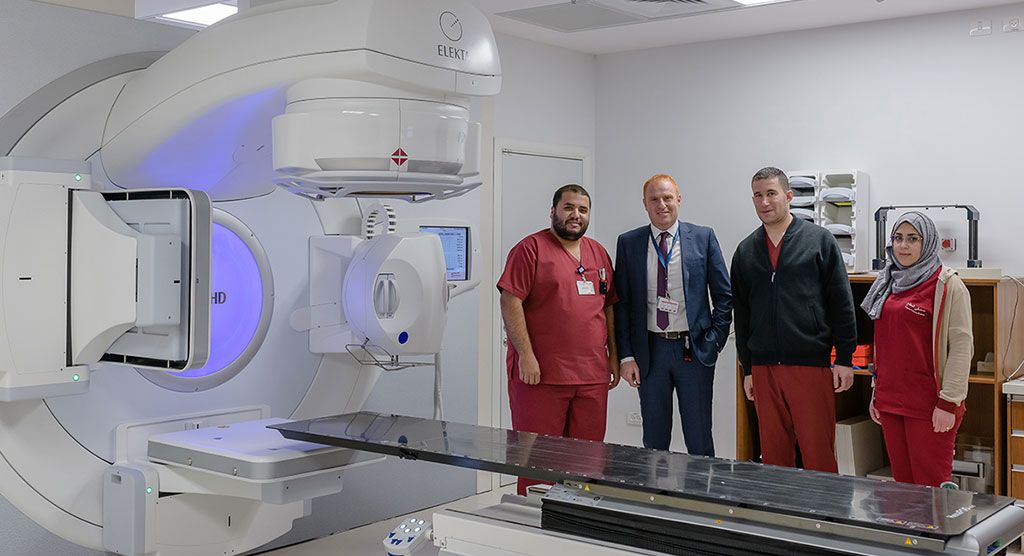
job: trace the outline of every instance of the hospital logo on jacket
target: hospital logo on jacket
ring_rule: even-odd
[[[927,316],[927,309],[916,305],[912,303],[908,302],[905,306],[906,309],[912,313],[918,316],[925,317]]]

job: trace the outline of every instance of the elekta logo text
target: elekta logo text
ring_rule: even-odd
[[[451,58],[456,60],[465,61],[468,54],[468,50],[446,45],[438,44],[437,49],[438,55],[444,57]]]

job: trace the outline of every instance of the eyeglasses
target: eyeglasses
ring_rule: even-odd
[[[910,245],[916,245],[922,241],[922,237],[918,235],[911,234],[904,236],[901,234],[894,234],[891,238],[892,244],[903,243]]]

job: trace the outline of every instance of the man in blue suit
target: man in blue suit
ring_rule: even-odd
[[[726,343],[731,321],[732,296],[727,267],[713,229],[677,220],[681,199],[677,183],[670,175],[659,174],[650,178],[643,186],[643,201],[651,223],[620,235],[617,244],[614,279],[619,301],[615,306],[614,316],[622,379],[638,389],[643,421],[643,444],[648,448],[667,450],[671,442],[673,391],[677,397],[687,453],[714,457],[714,446],[711,432],[714,367],[719,353]]]

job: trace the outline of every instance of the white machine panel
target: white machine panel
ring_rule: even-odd
[[[316,198],[336,196],[394,196],[416,201],[461,195],[480,184],[476,162],[480,139],[465,103],[447,98],[410,99],[408,92],[346,79],[311,79],[289,87],[287,112],[273,119],[274,169],[287,176],[276,181],[294,192]]]
[[[406,170],[411,173],[422,173],[460,175],[465,163],[467,149],[479,149],[478,145],[467,146],[469,119],[469,111],[465,108],[451,104],[414,101],[402,101],[402,134],[401,147],[409,157]]]
[[[85,368],[69,368],[67,339],[68,261],[68,207],[71,188],[89,186],[88,165],[80,162],[0,158],[0,251],[0,281],[0,337],[7,339],[0,343],[0,400],[11,400],[38,396],[80,393],[87,388],[87,373]]]
[[[397,138],[400,128],[399,99],[386,99],[345,98],[305,100],[288,104],[288,112],[273,119],[274,135],[278,140],[274,150],[274,166],[280,173],[297,174],[324,170],[331,171],[388,171],[391,167],[391,154],[397,147]]]
[[[374,454],[288,439],[266,426],[287,422],[286,418],[271,418],[155,435],[148,440],[148,456],[150,461],[227,477],[233,480],[268,483],[283,482],[296,477],[325,472],[336,474],[338,470],[382,461],[384,457]],[[340,491],[340,477],[334,476],[320,495]],[[271,501],[275,503],[288,503],[296,500],[287,498],[288,493],[277,492]]]
[[[211,220],[209,199],[204,193],[184,190],[116,192],[90,191],[89,164],[73,161],[0,157],[0,265],[4,288],[0,292],[0,330],[8,341],[0,344],[0,402],[83,393],[87,388],[88,366],[103,360],[137,366],[180,371],[205,364],[209,347],[209,271]]]
[[[375,2],[368,18],[366,37],[368,49],[388,53],[398,58],[415,61],[425,65],[447,68],[455,71],[458,76],[466,79],[458,93],[467,94],[496,94],[500,79],[500,66],[493,36],[489,23],[483,13],[460,1],[435,2],[393,0]],[[395,34],[403,38],[398,41],[392,39]]]
[[[353,343],[353,334],[347,323],[342,306],[342,285],[357,245],[362,240],[355,236],[324,236],[310,238],[310,252],[309,265],[310,287],[309,291],[310,299],[309,348],[312,353],[344,353],[347,345]]]
[[[111,243],[97,234],[72,235],[72,318],[81,334],[72,336],[73,344],[84,341],[102,330],[96,323],[112,301],[124,296],[123,290],[132,291],[131,299],[122,299],[123,314],[131,313],[131,319],[116,326],[116,333],[108,330],[79,361],[90,364],[99,360],[179,372],[205,365],[209,351],[209,325],[211,204],[205,193],[173,188],[169,190],[140,190],[102,194],[103,208],[107,212],[104,225],[135,237],[133,249],[123,252],[118,262],[123,268],[96,271],[96,260],[112,256],[103,250]],[[87,287],[79,286],[79,280],[89,280]],[[85,303],[88,310],[75,309]],[[75,252],[86,254],[76,258]],[[106,266],[114,267],[112,259]]]
[[[136,319],[137,282],[136,277],[136,255],[138,248],[137,234],[110,209],[101,193],[89,191],[72,192],[72,212],[71,255],[72,275],[70,303],[72,362],[81,365],[97,362],[116,339],[132,327]]]
[[[329,236],[310,238],[310,301],[308,326],[310,351],[314,353],[343,353],[354,344],[361,344],[370,336],[364,330],[374,329],[374,324],[363,324],[353,327],[349,322],[351,312],[369,308],[356,292],[371,271],[365,262],[354,266],[353,261],[358,255],[369,261],[367,247],[357,248],[364,240],[354,236]],[[426,251],[419,253],[416,267],[422,273],[432,276],[441,264],[449,299],[477,287],[474,250],[479,241],[474,227],[467,221],[448,218],[424,218],[398,219],[391,208],[384,205],[373,205],[364,219],[365,232],[370,236],[390,231],[393,235],[389,242],[402,241],[397,238],[425,235],[436,235],[440,242],[440,258],[426,262],[432,256]],[[435,329],[443,330],[446,311],[436,312],[441,305],[434,304],[424,296],[417,298],[423,300],[422,330],[430,328],[426,323],[433,319]],[[400,303],[403,295],[393,295],[383,287],[392,280],[387,277],[375,280],[374,304],[384,304],[383,295],[388,294],[388,303]],[[389,354],[411,354],[406,345],[387,340]],[[388,220],[369,226],[365,220],[377,216],[376,210],[389,211]],[[348,298],[361,308],[345,309],[345,287],[337,287],[350,279]],[[379,326],[390,327],[390,311],[386,310]],[[395,249],[392,255],[401,259],[404,249]],[[347,278],[350,269],[365,275]],[[373,241],[384,241],[385,236],[376,236]],[[424,285],[426,293],[432,291]]]
[[[66,364],[65,338],[51,332],[66,328],[64,306],[46,301],[66,298],[67,256],[65,250],[67,239],[67,212],[40,210],[46,207],[66,205],[68,201],[68,190],[62,186],[13,184],[6,179],[11,172],[0,173],[0,201],[4,215],[10,215],[6,228],[18,231],[25,236],[17,241],[8,234],[3,239],[3,285],[5,317],[0,323],[0,330],[8,341],[0,344],[4,369],[18,369],[24,373],[38,373],[60,368]],[[13,322],[14,315],[35,312],[36,318],[27,322]]]
[[[105,517],[102,537],[104,548],[113,553],[125,555],[143,554],[152,550],[155,536],[154,518],[159,489],[159,478],[155,468],[145,465],[119,464],[110,467],[104,474],[103,485],[103,513]]]
[[[109,200],[110,207],[127,226],[140,234],[138,253],[138,285],[137,312],[133,327],[117,339],[106,352],[116,355],[179,362],[169,370],[184,370],[205,365],[205,355],[199,361],[193,353],[193,338],[198,341],[199,354],[208,353],[208,318],[201,318],[195,326],[188,319],[195,310],[208,315],[209,283],[210,205],[187,196],[148,198],[139,192],[126,199]],[[197,268],[192,261],[193,246],[198,249]],[[164,367],[139,361],[135,366]],[[194,269],[197,280],[188,280]],[[180,363],[188,360],[191,356],[194,362]]]
[[[351,98],[333,98],[289,103],[288,113],[274,118],[274,166],[278,172],[293,174],[305,174],[323,171],[353,172],[352,182],[374,177],[373,172],[395,171],[395,175],[379,177],[397,179],[397,173],[413,172],[456,176],[460,174],[465,158],[469,111],[459,105],[410,100]],[[330,83],[327,79],[316,83]]]
[[[358,343],[365,338],[369,345],[380,347],[392,355],[433,354],[440,351],[447,311],[448,294],[442,247],[438,235],[418,232],[409,234],[388,234],[360,243],[356,248],[343,285],[343,309]]]

